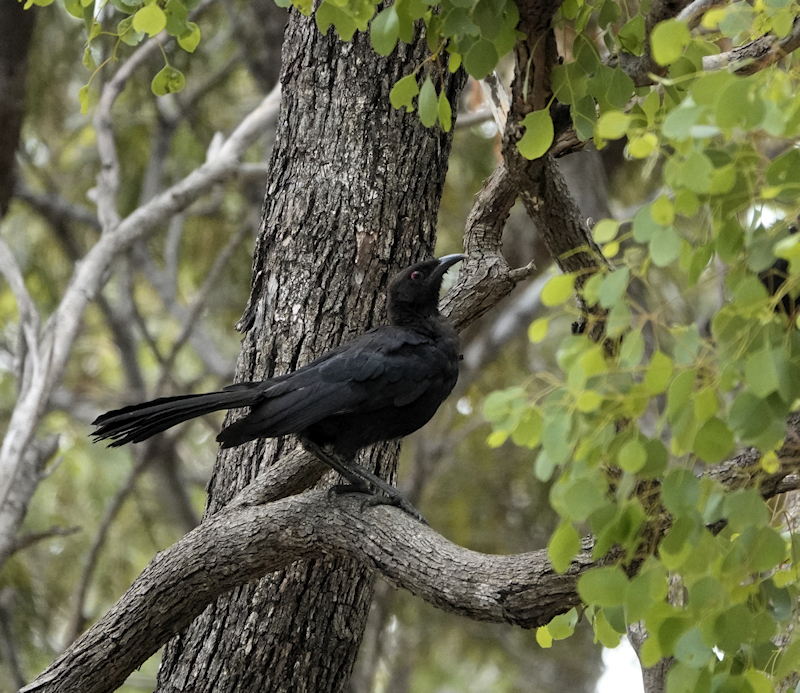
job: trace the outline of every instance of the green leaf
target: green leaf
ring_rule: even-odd
[[[594,73],[587,85],[588,90],[596,99],[602,113],[613,110],[622,111],[626,108],[634,90],[633,80],[620,68],[612,68],[599,64],[583,64],[588,74]],[[592,48],[591,56],[596,60],[596,49]]]
[[[667,227],[673,223],[675,214],[673,204],[665,195],[661,195],[652,203],[650,209],[651,215],[654,221],[662,226]]]
[[[82,62],[86,69],[92,72],[96,69],[96,64],[93,57],[92,53],[92,49],[90,45],[87,45],[84,51]]]
[[[167,19],[165,13],[156,3],[152,3],[141,8],[133,16],[133,27],[135,31],[146,33],[151,37],[159,33],[166,27]]]
[[[608,309],[617,304],[626,292],[630,277],[630,271],[627,267],[623,267],[607,274],[604,278],[598,293],[599,302],[602,308]]]
[[[634,474],[641,470],[645,465],[647,457],[646,451],[644,447],[639,441],[634,439],[627,442],[620,450],[617,458],[618,464],[623,470]]]
[[[562,521],[556,530],[552,535],[548,544],[548,556],[556,572],[562,574],[568,569],[573,559],[580,550],[581,546],[579,534],[570,521]]]
[[[491,0],[478,0],[473,9],[471,19],[479,27],[481,35],[492,42],[498,35],[502,25],[502,16],[497,10],[497,4]]]
[[[752,489],[731,492],[725,499],[724,508],[724,515],[728,520],[728,524],[732,531],[739,533],[743,532],[749,527],[759,528],[766,526],[770,520],[771,514],[770,510],[757,490]]]
[[[617,37],[623,49],[627,52],[637,56],[642,55],[644,48],[645,24],[644,15],[638,14],[621,28]]]
[[[667,397],[667,415],[668,419],[671,423],[675,423],[688,403],[691,394],[693,390],[695,380],[697,373],[695,369],[689,369],[689,370],[679,373],[672,381],[669,387]]]
[[[185,4],[179,0],[168,0],[164,8],[164,12],[167,20],[166,27],[168,34],[176,37],[181,35],[188,29],[188,12]]]
[[[599,609],[596,613],[592,624],[596,639],[602,646],[609,649],[613,649],[617,647],[621,639],[621,634],[616,631],[611,625],[607,619],[605,611]]]
[[[69,14],[76,18],[81,19],[83,18],[83,8],[80,0],[65,0],[64,5],[65,8]]]
[[[685,515],[695,511],[701,495],[701,487],[699,481],[692,472],[686,469],[677,468],[672,470],[665,476],[661,490],[661,498],[668,511],[675,516]]]
[[[562,304],[572,296],[574,287],[575,276],[571,274],[561,274],[553,277],[546,283],[542,291],[541,298],[543,304],[548,307],[553,307]]]
[[[654,235],[649,244],[650,254],[654,264],[658,267],[665,267],[673,263],[679,257],[681,248],[681,238],[672,226],[663,229]]]
[[[602,5],[597,21],[600,27],[605,29],[610,24],[615,24],[621,16],[622,11],[618,3],[614,0],[606,0]]]
[[[78,95],[81,109],[81,113],[84,115],[87,113],[89,104],[89,89],[88,85],[84,85],[84,86],[80,88]]]
[[[800,186],[800,151],[792,147],[791,149],[772,160],[766,171],[766,179],[769,184],[773,186]]]
[[[664,227],[655,221],[652,214],[651,205],[645,205],[639,209],[634,217],[633,224],[633,235],[635,240],[639,243],[649,243],[655,235],[661,231]]]
[[[631,312],[626,302],[622,301],[618,301],[611,309],[608,315],[606,325],[607,336],[611,338],[615,338],[623,334],[630,327],[631,317]]]
[[[556,464],[560,464],[566,461],[572,450],[572,442],[570,437],[571,419],[569,412],[564,411],[546,412],[546,419],[543,427],[541,444],[551,461]],[[584,511],[589,502],[585,502],[577,506],[578,513]]]
[[[576,406],[579,411],[585,413],[589,413],[597,410],[601,406],[603,399],[600,394],[593,390],[583,390],[578,395],[576,402]]]
[[[562,640],[571,636],[574,632],[575,627],[578,621],[578,611],[574,607],[567,612],[559,615],[553,618],[547,627],[551,635],[554,640]]]
[[[770,349],[762,349],[751,355],[746,362],[745,371],[745,378],[750,390],[758,397],[764,398],[779,389],[779,374],[777,364],[779,353]]]
[[[372,47],[379,55],[386,56],[390,55],[396,46],[399,36],[400,24],[396,6],[392,5],[383,10],[375,16],[370,25],[370,39]]]
[[[441,31],[442,36],[455,37],[476,36],[480,34],[480,29],[470,20],[468,10],[464,8],[455,7],[445,14],[444,20]]]
[[[451,73],[455,73],[459,68],[461,66],[462,58],[461,54],[455,52],[450,55],[448,62],[448,69]]]
[[[666,469],[668,461],[668,453],[663,443],[657,439],[646,441],[645,446],[647,454],[647,460],[645,465],[639,472],[639,477],[644,478],[657,478],[661,476]]]
[[[800,668],[800,639],[793,642],[781,652],[775,671],[775,676],[778,681],[791,674],[796,673]]]
[[[554,136],[554,128],[551,116],[548,110],[541,110],[527,114],[521,123],[525,130],[524,134],[517,144],[517,148],[526,159],[533,160],[540,158],[547,152],[552,144]]]
[[[430,76],[427,76],[421,88],[418,101],[418,106],[420,119],[425,127],[431,127],[436,124],[438,117],[438,97]]]
[[[138,45],[145,36],[143,32],[138,32],[133,29],[133,17],[129,16],[120,21],[117,28],[118,35],[121,40],[128,45],[134,46]]]
[[[315,21],[320,31],[323,35],[327,35],[328,30],[332,24],[343,41],[350,41],[359,27],[355,18],[336,5],[330,0],[323,0],[315,12]]]
[[[629,583],[628,579],[619,566],[608,566],[590,570],[579,578],[577,584],[578,592],[582,600],[586,603],[606,607],[618,606],[624,603]]]
[[[395,84],[390,93],[390,101],[393,107],[397,109],[405,106],[408,112],[413,111],[413,100],[419,93],[416,75],[413,73],[402,78]]]
[[[438,117],[441,128],[445,132],[449,132],[452,126],[452,110],[448,99],[445,94],[444,90],[439,94],[438,109]]]
[[[575,104],[581,99],[587,95],[588,76],[586,72],[580,64],[573,62],[555,66],[551,74],[553,93],[560,102],[571,105]]]
[[[491,73],[495,68],[498,62],[499,58],[497,51],[493,43],[485,39],[478,39],[471,47],[464,57],[464,66],[467,73],[475,79],[482,79]]]
[[[656,62],[663,66],[668,66],[677,60],[682,54],[684,49],[689,43],[691,39],[689,29],[685,23],[673,19],[669,19],[656,25],[650,36],[652,55]]]
[[[546,337],[549,327],[549,318],[538,318],[531,323],[528,329],[528,334],[529,340],[533,343],[539,343]]]
[[[593,137],[594,133],[594,129],[597,121],[597,110],[595,101],[591,96],[587,95],[575,100],[570,109],[576,132],[581,141],[586,141]]]
[[[636,159],[644,159],[651,155],[658,147],[659,141],[657,136],[652,133],[646,133],[640,136],[632,138],[629,142],[628,147],[628,152],[630,156]]]
[[[630,116],[620,111],[609,111],[602,114],[597,123],[596,130],[598,136],[604,139],[619,139],[625,135],[630,124],[631,120]]]
[[[675,648],[675,657],[679,662],[695,669],[700,669],[704,667],[711,661],[714,656],[713,650],[704,642],[701,631],[699,627],[694,627],[682,634],[676,643]]]
[[[592,230],[592,234],[596,242],[601,244],[610,242],[616,237],[619,231],[619,224],[617,221],[610,219],[603,219],[596,224]]]
[[[619,351],[619,363],[622,368],[635,368],[640,362],[644,354],[645,345],[641,330],[633,330],[625,336]]]
[[[176,40],[182,49],[192,54],[200,42],[201,38],[201,33],[197,24],[189,21],[187,30],[182,33]]]
[[[653,355],[645,375],[644,384],[645,388],[649,394],[653,395],[660,394],[666,390],[672,377],[674,367],[671,359],[660,351],[656,351]]]
[[[766,401],[746,390],[738,394],[731,408],[729,416],[729,424],[742,443],[755,446],[762,450],[772,449],[781,442],[785,434],[785,418],[776,414]]]
[[[185,85],[185,78],[183,73],[169,65],[167,65],[155,75],[151,83],[151,88],[154,94],[160,96],[181,91]]]
[[[541,442],[543,430],[543,419],[541,414],[536,408],[528,408],[521,416],[519,422],[513,430],[511,434],[512,441],[517,445],[521,447],[535,448]]]
[[[716,464],[727,458],[734,451],[735,443],[733,434],[725,423],[716,417],[712,417],[701,426],[696,435],[693,445],[693,452],[708,464]]]
[[[761,573],[772,569],[785,560],[787,555],[787,544],[778,532],[773,527],[765,526],[755,530],[751,529],[752,535],[752,540],[749,544],[747,554],[749,570],[754,573]]]
[[[754,624],[753,613],[744,605],[738,604],[723,612],[716,620],[713,627],[717,642],[717,647],[727,654],[735,654],[739,649],[741,645],[751,639]]]

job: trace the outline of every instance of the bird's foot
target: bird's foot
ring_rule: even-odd
[[[373,493],[367,484],[365,483],[355,483],[339,484],[335,485],[328,490],[328,497],[331,499],[340,494],[350,494],[373,495]]]
[[[332,487],[329,491],[330,495],[345,493],[350,494],[356,494],[364,496],[360,505],[361,512],[367,507],[372,507],[380,505],[390,505],[399,508],[427,526],[429,524],[422,514],[397,490],[393,493],[383,493],[370,490],[366,484],[362,485],[358,484],[343,484]]]

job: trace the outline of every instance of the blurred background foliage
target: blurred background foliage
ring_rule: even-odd
[[[264,133],[238,178],[214,190],[125,258],[86,315],[64,382],[45,421],[45,432],[59,435],[58,453],[32,501],[24,530],[31,543],[15,553],[0,578],[1,689],[11,690],[43,669],[71,640],[111,606],[152,557],[198,523],[216,448],[213,439],[222,417],[193,422],[153,442],[113,450],[89,443],[90,421],[103,411],[154,396],[220,387],[231,381],[240,338],[234,327],[248,299],[252,252],[272,134]],[[465,368],[458,389],[430,425],[405,443],[400,482],[437,530],[453,541],[478,551],[506,553],[543,549],[558,520],[548,505],[548,489],[533,475],[530,451],[507,444],[493,449],[485,444],[490,428],[480,415],[484,398],[492,391],[527,382],[531,372],[553,367],[558,334],[569,335],[570,318],[553,318],[548,345],[532,345],[526,336],[529,321],[547,313],[537,300],[536,276],[464,335]],[[4,223],[4,234],[23,269],[28,289],[45,316],[56,306],[75,265],[98,238],[92,194],[98,169],[92,107],[82,116],[77,94],[89,76],[81,61],[84,26],[56,3],[38,9],[30,60],[17,189]],[[150,91],[151,76],[162,66],[159,55],[136,72],[114,108],[114,129],[121,162],[120,212],[124,215],[202,163],[218,132],[227,133],[276,83],[283,12],[269,0],[219,0],[197,18],[204,40],[192,56],[175,50],[169,57],[187,76],[186,91],[158,99]],[[473,622],[441,612],[406,593],[381,585],[352,684],[352,691],[482,692],[592,691],[603,666],[588,628],[544,651],[535,643],[535,632]],[[472,83],[460,107],[476,124],[457,128],[440,215],[439,253],[459,251],[464,223],[476,193],[499,159],[499,134],[485,107],[480,85]],[[653,184],[638,162],[625,160],[614,142],[600,153],[590,150],[563,160],[563,166],[585,215],[597,219],[645,199]],[[10,367],[17,342],[16,305],[5,283],[0,286],[0,428],[5,427],[16,394]],[[515,209],[503,240],[509,262],[518,267],[537,257],[539,276],[549,264],[526,215]],[[157,656],[131,677],[124,690],[150,690],[154,684]],[[202,302],[189,337],[182,334],[188,310],[198,298]],[[124,59],[135,49],[122,45],[119,54]],[[216,261],[222,253],[230,256],[221,268]]]

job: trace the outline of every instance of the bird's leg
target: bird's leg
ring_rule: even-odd
[[[425,524],[429,523],[397,488],[356,463],[345,459],[335,454],[330,453],[311,441],[304,440],[303,445],[312,454],[338,472],[347,480],[348,484],[333,487],[331,491],[335,493],[359,493],[368,496],[362,503],[362,507],[384,504],[396,506],[403,510]],[[369,491],[369,483],[384,493],[381,494]]]

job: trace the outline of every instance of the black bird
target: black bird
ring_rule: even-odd
[[[421,518],[396,488],[353,462],[357,451],[374,443],[404,437],[426,424],[453,388],[458,377],[459,341],[456,331],[437,310],[442,278],[449,268],[467,256],[457,254],[414,264],[393,277],[388,286],[388,325],[376,327],[330,351],[296,371],[264,381],[238,383],[212,393],[167,397],[109,412],[95,419],[95,440],[112,439],[111,446],[142,441],[177,424],[214,411],[250,406],[250,413],[223,429],[216,438],[224,449],[260,438],[297,434],[306,448],[345,477],[351,490],[367,492],[369,482],[387,495],[370,494],[370,503],[393,503]]]

